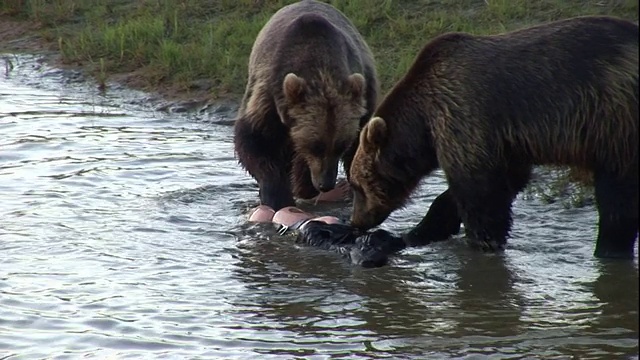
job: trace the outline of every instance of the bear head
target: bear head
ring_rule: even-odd
[[[341,80],[325,71],[321,71],[319,77],[312,79],[306,79],[293,73],[289,73],[285,76],[282,84],[284,97],[284,103],[278,109],[281,121],[288,127],[297,156],[301,156],[309,167],[313,185],[318,191],[325,192],[335,188],[339,161],[344,153],[357,139],[359,128],[360,120],[366,113],[365,86],[365,78],[360,73],[354,73]]]
[[[354,195],[351,225],[362,230],[367,230],[381,224],[399,205],[399,200],[396,196],[398,187],[393,183],[393,174],[385,174],[388,170],[381,164],[380,157],[381,150],[388,142],[388,132],[386,122],[380,117],[373,117],[363,128],[360,134],[359,143],[350,168],[350,182]]]

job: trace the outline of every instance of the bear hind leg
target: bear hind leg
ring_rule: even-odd
[[[634,249],[638,234],[638,185],[637,178],[621,179],[610,173],[595,171],[595,194],[599,218],[596,244],[594,255],[600,258],[634,259]]]
[[[432,242],[446,240],[451,236],[459,233],[462,220],[458,210],[456,202],[452,193],[451,189],[447,189],[433,201],[426,215],[415,228],[405,235],[405,240],[409,246],[420,246],[428,244]],[[511,208],[511,204],[519,192],[523,190],[529,182],[531,174],[531,165],[523,161],[512,161],[509,167],[508,173],[509,197],[510,195],[509,208]]]
[[[505,247],[512,223],[512,215],[511,208],[514,195],[513,186],[507,177],[507,172],[493,169],[489,173],[480,171],[460,177],[454,177],[447,175],[449,184],[458,205],[458,210],[465,227],[465,232],[468,244],[473,248],[489,252],[503,251]]]

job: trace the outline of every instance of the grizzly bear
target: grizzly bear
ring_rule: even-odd
[[[295,205],[294,197],[308,199],[335,188],[339,161],[343,160],[344,169],[348,179],[351,160],[356,150],[359,131],[364,123],[370,118],[375,106],[379,90],[374,58],[366,42],[349,19],[335,7],[318,1],[306,0],[282,8],[275,13],[260,31],[251,51],[248,69],[248,83],[234,124],[234,147],[239,163],[258,182],[260,201],[276,210]]]
[[[638,229],[638,65],[638,25],[621,19],[603,16],[583,16],[552,22],[494,36],[479,36],[463,33],[448,33],[439,36],[423,47],[408,71],[394,86],[377,107],[372,118],[362,129],[359,145],[352,163],[350,181],[354,196],[351,225],[367,230],[382,223],[392,211],[403,206],[421,179],[439,167],[443,170],[449,187],[434,203],[424,219],[406,235],[406,240],[413,245],[440,239],[458,231],[461,220],[468,242],[487,251],[503,251],[512,226],[512,202],[528,183],[534,165],[568,166],[589,171],[593,176],[599,223],[594,256],[602,258],[633,258]],[[438,235],[429,234],[440,225],[434,222],[445,222]]]

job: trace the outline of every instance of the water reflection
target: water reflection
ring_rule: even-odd
[[[514,272],[506,256],[500,255],[488,255],[467,250],[459,265],[456,296],[457,302],[456,306],[462,316],[458,319],[456,333],[460,334],[475,333],[484,336],[501,337],[520,333],[523,325],[522,318],[522,308],[524,301],[517,290],[513,286],[515,282],[521,281]],[[496,326],[497,322],[501,326]]]
[[[337,255],[302,246],[293,245],[293,239],[264,238],[256,242],[255,238],[244,243],[238,257],[240,262],[234,271],[236,279],[244,283],[251,292],[234,301],[233,308],[244,309],[256,322],[258,334],[252,335],[253,339],[265,337],[265,351],[270,353],[287,352],[293,349],[307,349],[307,355],[317,349],[337,352],[373,350],[373,343],[386,339],[403,338],[417,335],[423,331],[423,324],[428,322],[429,310],[420,299],[413,297],[406,284],[417,280],[418,276],[410,267],[399,267],[388,270],[355,268]],[[274,349],[267,345],[274,332],[282,333],[281,345],[288,343],[285,347]]]
[[[592,292],[599,302],[599,315],[593,323],[590,332],[600,330],[615,329],[632,333],[637,335],[639,326],[638,317],[638,311],[639,305],[637,300],[639,295],[639,284],[638,269],[636,264],[629,262],[622,262],[606,260],[597,264],[599,274],[596,280],[592,282],[584,284],[585,288]],[[635,345],[637,348],[637,341]]]

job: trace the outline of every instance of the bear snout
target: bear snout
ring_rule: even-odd
[[[316,176],[312,176],[312,181],[317,190],[323,192],[327,192],[334,189],[336,185],[337,179],[337,164],[334,166],[325,166],[323,170],[318,174]]]
[[[322,192],[327,192],[334,189],[335,187],[335,180],[331,181],[332,180],[321,180],[317,185],[317,189]]]

